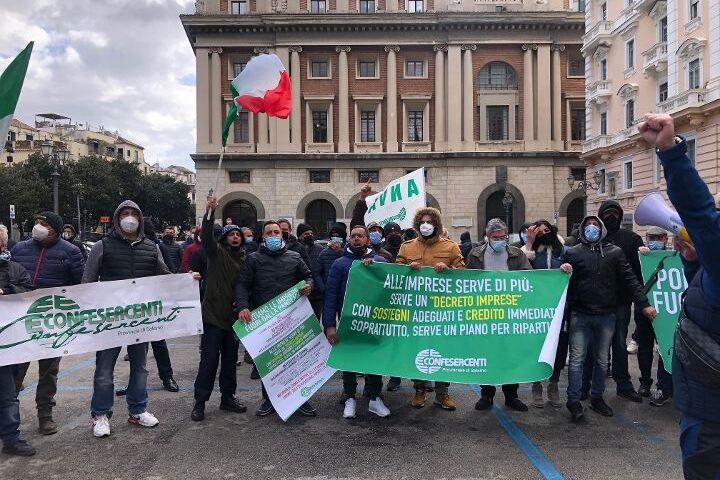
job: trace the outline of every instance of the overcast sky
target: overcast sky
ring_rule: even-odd
[[[190,0],[0,0],[0,71],[31,41],[36,41],[15,117],[32,125],[36,113],[56,113],[71,117],[74,122],[85,122],[117,131],[127,138],[144,146],[146,162],[164,165],[176,164],[195,169],[189,155],[195,149],[195,62],[193,53],[178,17],[182,13],[191,13],[195,3]]]

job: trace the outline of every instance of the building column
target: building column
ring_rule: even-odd
[[[397,71],[396,54],[399,50],[399,46],[395,45],[389,45],[384,48],[387,53],[387,113],[386,152],[398,152],[397,107]]]
[[[210,142],[213,150],[218,151],[221,149],[222,141],[222,126],[224,119],[222,107],[222,90],[221,67],[221,58],[222,48],[217,47],[209,49],[210,59],[210,90],[211,94],[210,103]]]
[[[288,152],[290,148],[290,119],[284,119],[276,118],[275,121],[276,135],[275,144],[277,152]],[[286,70],[290,70],[289,51],[289,47],[276,47],[276,54],[283,64]]]
[[[552,137],[554,149],[563,149],[562,140],[562,90],[561,83],[562,79],[561,72],[561,59],[560,53],[565,50],[565,45],[554,44],[552,47]]]
[[[348,46],[338,46],[335,51],[339,53],[338,68],[339,92],[338,97],[339,112],[338,127],[339,136],[338,147],[338,152],[342,153],[349,152],[349,90],[348,69],[347,54],[352,48]]]
[[[473,101],[474,89],[472,53],[477,47],[474,43],[460,46],[464,52],[463,56],[462,83],[463,132],[464,150],[471,151],[475,151],[474,140],[474,122],[473,107],[475,102]]]
[[[461,58],[461,45],[448,45],[448,96],[447,121],[448,141],[447,150],[452,151],[458,151],[462,149],[462,77],[455,72],[462,72]]]
[[[550,80],[551,76],[550,59],[550,44],[538,45],[537,80],[536,84],[537,88],[536,104],[537,112],[537,140],[541,149],[547,149],[551,148],[551,118],[548,118],[547,113],[551,111],[551,95],[546,94],[551,91]]]
[[[526,149],[530,148],[535,139],[534,100],[534,86],[533,51],[537,50],[537,46],[533,44],[526,44],[522,46],[524,53],[524,60],[523,83],[524,96],[523,100],[524,120],[523,124],[524,128],[524,139],[526,143]]]
[[[210,79],[209,50],[206,48],[197,48],[195,52],[196,58],[196,104],[197,126],[196,152],[206,152],[210,150],[211,127],[210,100]]]
[[[301,111],[302,106],[301,97],[301,72],[300,59],[299,55],[302,51],[302,46],[289,46],[290,56],[291,79],[292,97],[292,108],[290,116],[291,133],[290,138],[290,146],[289,151],[296,152],[302,152],[302,127],[301,120],[302,116]]]
[[[445,125],[445,118],[446,114],[445,107],[445,52],[447,52],[447,44],[438,44],[433,47],[436,53],[435,58],[435,88],[434,92],[435,98],[435,142],[434,151],[441,151],[446,148]]]

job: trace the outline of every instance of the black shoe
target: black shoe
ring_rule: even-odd
[[[587,390],[581,390],[580,401],[585,401],[589,399],[589,391]]]
[[[127,387],[123,387],[116,389],[115,393],[116,395],[117,396],[125,396],[127,393]]]
[[[244,413],[247,411],[247,407],[233,396],[222,397],[220,405],[220,409],[237,413]]]
[[[392,377],[389,381],[387,385],[387,391],[397,391],[400,387],[401,383],[401,379],[398,377]]]
[[[309,402],[306,402],[300,406],[298,410],[298,411],[301,415],[309,417],[313,417],[317,415],[317,411],[316,410]]]
[[[493,403],[493,399],[492,398],[484,397],[480,397],[480,399],[476,402],[475,407],[476,410],[481,410],[479,411],[487,410],[492,407]]]
[[[642,403],[642,396],[632,388],[626,390],[618,391],[617,394],[619,396],[627,399],[633,402]]]
[[[641,397],[650,398],[651,396],[651,387],[652,383],[643,383],[645,384],[641,384],[640,388],[638,389],[638,393]]]
[[[162,381],[163,386],[166,391],[173,392],[179,392],[179,387],[177,383],[172,376]]]
[[[528,409],[527,405],[523,403],[520,399],[516,397],[509,402],[505,403],[506,407],[517,411],[524,412],[528,411]]]
[[[250,378],[254,380],[260,379],[260,376],[256,366],[253,366],[253,370],[251,371]]]
[[[24,440],[17,440],[15,443],[8,445],[3,446],[2,453],[10,455],[26,457],[32,456],[36,454],[35,448],[30,445]]]
[[[613,410],[607,405],[602,397],[597,397],[591,399],[590,409],[604,416],[609,417],[613,417]]]
[[[648,404],[655,407],[659,407],[663,406],[671,400],[673,396],[665,394],[662,390],[657,390],[655,394],[654,394]]]
[[[191,419],[196,422],[204,420],[205,416],[205,402],[200,401],[196,401],[191,414]]]
[[[573,402],[569,401],[565,404],[571,414],[572,421],[576,423],[583,419],[584,415],[584,408],[582,404],[578,401]]]
[[[265,399],[256,412],[256,415],[262,417],[267,416],[275,412],[275,408],[274,407],[269,399]]]

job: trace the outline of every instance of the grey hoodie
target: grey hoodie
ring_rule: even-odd
[[[98,241],[93,246],[86,261],[82,279],[82,283],[86,283],[98,281],[103,257],[103,241]],[[141,242],[145,237],[144,232],[144,217],[141,209],[136,203],[130,200],[125,200],[118,205],[113,215],[113,228],[107,235],[119,235],[124,237],[119,221],[119,214],[122,209],[128,207],[135,209],[139,215],[139,236],[133,243]],[[171,273],[164,261],[159,246],[155,246],[158,250],[158,262],[156,270],[156,274],[167,274]]]

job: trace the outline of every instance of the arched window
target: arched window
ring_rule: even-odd
[[[305,212],[305,222],[311,226],[317,238],[327,238],[331,226],[336,220],[336,210],[332,203],[323,199],[316,199],[309,203]]]
[[[572,231],[573,225],[577,224],[581,222],[585,216],[585,198],[576,198],[569,203],[567,210],[567,235],[570,236]]]
[[[228,217],[232,219],[233,224],[243,227],[248,227],[252,229],[255,229],[257,221],[257,211],[254,205],[250,202],[246,200],[237,200],[229,203],[223,210],[223,222]]]
[[[514,224],[515,211],[517,207],[517,203],[511,193],[508,196],[508,200],[503,201],[506,195],[506,192],[501,190],[495,192],[488,197],[486,203],[486,214],[485,225],[481,225],[481,231],[484,235],[484,228],[491,219],[498,218],[504,221],[508,225],[509,233],[517,233]]]
[[[486,65],[480,70],[478,82],[478,89],[489,89],[512,90],[517,89],[517,76],[515,70],[506,62],[492,62]]]

